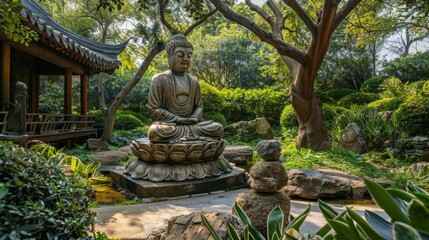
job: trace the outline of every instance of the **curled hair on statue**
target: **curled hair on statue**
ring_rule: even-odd
[[[192,48],[193,50],[193,46],[187,39],[183,34],[175,34],[177,35],[173,35],[169,41],[165,44],[165,49],[169,57],[170,56],[173,54],[175,48],[180,46],[181,47]]]

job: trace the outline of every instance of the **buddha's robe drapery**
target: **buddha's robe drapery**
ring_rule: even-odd
[[[176,80],[172,72],[169,69],[168,71],[155,75],[152,79],[149,93],[148,110],[153,122],[148,131],[149,138],[150,142],[179,142],[182,137],[190,140],[195,139],[201,139],[208,138],[219,139],[223,137],[223,125],[212,121],[204,121],[202,117],[203,111],[203,105],[200,86],[198,80],[185,73],[189,88],[187,100],[179,101],[178,96],[182,94],[177,92]],[[179,118],[195,118],[199,120],[196,124],[180,125],[175,122]]]

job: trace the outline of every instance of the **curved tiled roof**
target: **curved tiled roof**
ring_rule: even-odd
[[[116,45],[109,45],[91,40],[71,31],[54,21],[44,9],[33,0],[20,0],[24,7],[21,12],[22,16],[28,19],[30,23],[46,34],[67,49],[75,50],[73,51],[91,62],[91,67],[103,70],[109,70],[117,68],[120,64],[118,56],[125,48],[129,41]]]

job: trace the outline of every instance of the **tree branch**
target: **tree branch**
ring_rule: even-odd
[[[275,33],[277,36],[280,32],[280,28],[278,28],[272,16],[270,15],[257,5],[252,3],[250,0],[245,0],[246,5],[248,5],[251,10],[257,13],[266,21],[267,21],[271,28],[274,34]]]
[[[173,34],[177,33],[177,31],[173,28],[171,24],[169,23],[168,22],[165,17],[165,11],[166,5],[168,2],[168,0],[166,0],[164,3],[164,0],[158,0],[159,9],[160,15],[160,20],[163,25]]]
[[[216,9],[214,10],[213,10],[205,15],[204,16],[204,17],[197,21],[192,24],[184,33],[185,36],[189,35],[192,31],[206,20],[215,13],[217,12],[217,9]]]
[[[335,20],[334,29],[338,27],[338,26],[350,13],[362,0],[349,0],[343,7],[341,10],[339,10],[335,18]]]
[[[226,18],[239,24],[245,27],[251,31],[256,35],[263,41],[266,42],[276,48],[279,54],[288,56],[303,65],[307,64],[309,60],[307,55],[303,52],[278,38],[274,37],[272,33],[259,26],[249,19],[235,12],[228,7],[224,4],[223,4],[222,0],[209,0]]]
[[[276,20],[277,26],[279,30],[279,34],[281,39],[283,39],[283,37],[281,33],[281,30],[284,29],[285,18],[282,13],[274,3],[272,0],[267,0],[267,4],[268,6],[273,12],[276,17]]]
[[[316,32],[316,25],[312,18],[311,18],[299,4],[296,0],[283,0],[285,4],[292,8],[291,9],[295,11],[298,15],[304,22],[307,27],[313,36]]]

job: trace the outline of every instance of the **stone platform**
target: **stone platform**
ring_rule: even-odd
[[[216,177],[210,177],[202,179],[187,180],[179,182],[172,181],[154,182],[147,180],[133,179],[128,175],[124,174],[122,170],[114,170],[109,173],[114,184],[131,192],[140,198],[170,198],[174,197],[198,194],[209,193],[224,190],[232,190],[245,187],[247,186],[246,174],[244,170],[234,167],[230,173],[226,173]]]

